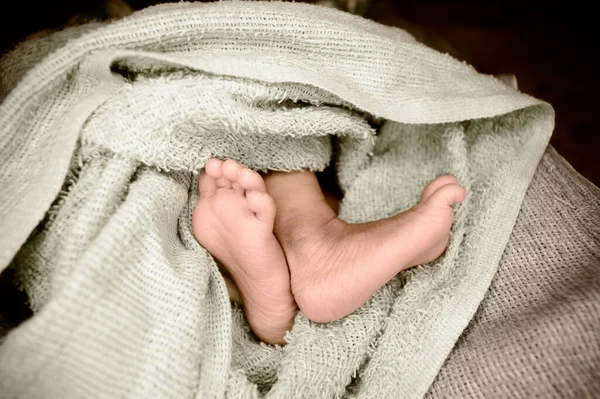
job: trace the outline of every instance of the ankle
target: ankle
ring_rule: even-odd
[[[317,232],[325,227],[336,223],[337,215],[328,204],[324,196],[321,195],[320,198],[313,198],[308,207],[306,203],[298,204],[282,204],[278,209],[274,229],[275,234],[282,245],[291,243],[304,238]]]
[[[291,272],[299,268],[303,269],[307,263],[328,263],[327,259],[336,249],[340,243],[348,241],[346,239],[350,225],[333,214],[329,215],[322,215],[319,219],[301,220],[291,232],[286,236],[282,245],[288,262],[288,266]]]
[[[289,247],[294,247],[312,237],[321,236],[338,224],[338,222],[343,222],[337,218],[335,214],[315,214],[309,215],[293,214],[275,225],[275,234],[285,252]]]

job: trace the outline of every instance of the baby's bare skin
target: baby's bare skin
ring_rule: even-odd
[[[350,224],[340,220],[325,199],[314,173],[305,171],[288,173],[272,172],[263,177],[231,160],[224,162],[212,158],[200,178],[200,199],[193,216],[194,233],[199,242],[222,264],[237,286],[251,327],[259,338],[268,343],[285,343],[284,334],[292,327],[297,305],[305,316],[316,322],[328,322],[342,318],[359,308],[380,288],[399,272],[407,268],[434,260],[443,253],[448,243],[453,216],[453,204],[463,202],[466,193],[453,176],[441,176],[431,182],[424,190],[419,204],[405,212],[390,218],[370,223]]]
[[[193,213],[193,228],[195,237],[225,268],[238,288],[250,326],[258,337],[266,343],[283,344],[285,332],[291,329],[297,309],[291,290],[289,273],[283,251],[273,233],[273,226],[275,215],[275,203],[267,193],[263,179],[258,173],[246,168],[231,160],[224,162],[212,158],[207,164],[199,180],[200,199]]]
[[[442,254],[447,246],[454,215],[452,205],[463,201],[466,193],[453,176],[442,176],[435,179],[424,189],[420,202],[409,210],[393,217],[369,223],[355,224],[347,223],[338,218],[326,201],[313,173],[304,171],[287,173],[273,172],[265,177],[267,189],[279,208],[275,220],[274,231],[285,252],[290,273],[292,292],[299,307],[306,317],[316,322],[330,322],[348,315],[364,304],[373,294],[402,270],[434,260]]]

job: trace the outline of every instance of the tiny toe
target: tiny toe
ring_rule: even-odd
[[[275,203],[272,197],[265,192],[252,191],[248,191],[246,194],[247,205],[249,210],[255,213],[258,219],[265,223],[272,225],[274,222],[275,217],[276,209]]]
[[[198,185],[198,190],[201,196],[209,196],[213,194],[217,188],[217,184],[214,178],[209,175],[206,171],[205,171],[200,174]]]
[[[422,193],[421,197],[421,201],[423,201],[430,197],[436,191],[443,186],[450,184],[457,184],[457,178],[451,175],[444,175],[438,177],[430,182],[425,188]]]
[[[222,170],[223,175],[231,181],[234,182],[238,180],[238,176],[240,172],[244,168],[242,165],[235,161],[231,159],[229,159],[223,163]]]
[[[252,170],[247,168],[243,168],[240,172],[238,177],[238,181],[241,187],[246,190],[251,191],[266,192],[266,187],[263,179],[258,172]]]
[[[425,202],[426,204],[436,206],[450,206],[454,204],[463,202],[466,196],[466,190],[458,184],[448,184],[439,188],[426,199]]]
[[[207,163],[205,167],[205,170],[215,181],[217,188],[232,188],[232,181],[224,174],[225,165],[232,160],[222,161],[215,158],[211,158]]]
[[[220,160],[215,158],[211,158],[207,163],[205,166],[205,172],[214,179],[216,180],[221,178],[223,174],[222,173],[222,169],[223,161]]]

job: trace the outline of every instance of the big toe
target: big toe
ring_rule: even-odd
[[[463,202],[466,196],[466,190],[458,184],[447,184],[440,187],[427,198],[425,199],[424,204],[430,205],[438,207],[447,206]]]
[[[422,193],[421,197],[421,201],[428,199],[432,194],[442,187],[449,184],[457,184],[458,182],[455,176],[449,175],[444,175],[438,177],[429,183],[425,188]]]
[[[221,178],[223,176],[222,173],[222,169],[223,161],[220,160],[215,158],[211,158],[207,163],[205,166],[205,172],[211,177],[216,180]]]

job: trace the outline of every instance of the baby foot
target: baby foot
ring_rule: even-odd
[[[297,308],[291,292],[289,272],[283,250],[272,232],[276,210],[274,201],[267,193],[263,179],[258,173],[247,168],[232,160],[222,161],[215,159],[210,159],[199,179],[200,198],[193,214],[193,230],[196,238],[223,266],[238,288],[250,326],[260,339],[268,343],[284,344],[284,334],[292,327]]]
[[[401,271],[410,267],[435,260],[444,252],[448,244],[454,215],[452,205],[464,201],[466,193],[453,176],[442,176],[431,182],[423,191],[420,202],[408,211],[388,219],[362,224],[349,224],[337,218],[330,219],[319,226],[297,226],[298,234],[292,243],[283,243],[291,275],[292,291],[299,307],[308,318],[316,322],[327,322],[339,319],[351,313],[362,305],[380,288]]]

